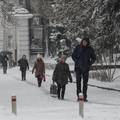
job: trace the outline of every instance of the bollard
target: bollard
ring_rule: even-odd
[[[12,113],[16,115],[17,115],[17,111],[16,100],[16,96],[14,95],[12,95],[11,99],[12,109]]]
[[[84,98],[82,93],[80,93],[79,96],[79,114],[83,119],[84,115]]]

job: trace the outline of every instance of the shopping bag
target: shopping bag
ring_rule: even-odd
[[[57,95],[57,85],[53,82],[50,87],[50,94]]]

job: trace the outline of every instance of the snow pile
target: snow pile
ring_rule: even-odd
[[[15,7],[17,6],[13,7],[13,14],[29,14],[29,11],[27,9],[20,7]]]

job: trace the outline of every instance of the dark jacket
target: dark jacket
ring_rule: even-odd
[[[29,65],[27,59],[25,59],[21,58],[18,62],[19,67],[20,65],[20,70],[23,71],[27,71],[25,70],[29,69]]]
[[[32,71],[32,74],[35,70],[35,77],[39,77],[43,78],[45,74],[45,65],[42,59],[37,59],[35,63],[34,64]]]
[[[91,65],[95,62],[96,58],[95,52],[94,51],[92,47],[90,46],[86,46],[86,47],[80,45],[76,46],[76,47],[73,52],[72,54],[72,58],[75,63],[75,70],[79,69],[84,72],[85,71],[89,71]]]
[[[2,65],[3,67],[7,67],[7,63],[8,59],[7,55],[3,55],[1,58]]]
[[[69,79],[72,83],[72,78],[69,67],[67,63],[63,63],[59,62],[56,66],[54,71],[53,74],[53,78],[52,76],[53,81],[57,82],[56,83],[61,85],[62,86],[67,84],[68,82],[68,77]]]

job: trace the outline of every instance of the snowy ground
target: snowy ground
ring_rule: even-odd
[[[79,115],[79,104],[76,100],[76,87],[75,83],[68,84],[66,89],[65,100],[59,100],[50,96],[49,91],[50,85],[52,81],[51,80],[53,70],[49,69],[46,70],[46,82],[43,82],[41,89],[37,87],[37,83],[36,79],[32,73],[31,75],[31,71],[27,71],[27,81],[25,82],[21,81],[20,72],[18,67],[14,68],[8,69],[8,74],[4,75],[2,73],[2,69],[0,69],[0,120],[82,120],[82,119]],[[84,120],[120,120],[120,92],[115,91],[105,90],[94,87],[89,86],[88,91],[88,98],[89,102],[88,103],[84,103]],[[111,83],[98,82],[98,81],[90,79],[88,84],[95,84],[101,86],[111,87],[120,89],[120,81],[119,79]],[[11,96],[12,94],[16,94],[17,98],[17,116],[11,113]],[[118,69],[118,74],[120,73]]]

